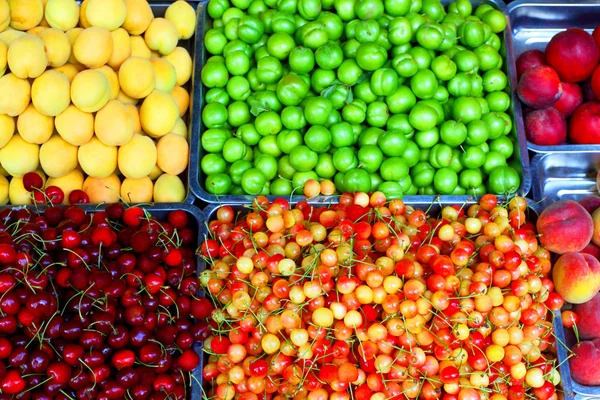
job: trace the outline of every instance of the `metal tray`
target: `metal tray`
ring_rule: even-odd
[[[568,28],[575,27],[584,29],[591,33],[600,19],[600,3],[596,0],[581,0],[572,2],[567,0],[540,0],[534,1],[518,0],[508,5],[508,13],[510,18],[513,40],[514,61],[525,51],[534,49],[543,50],[554,35]],[[532,151],[537,153],[595,151],[600,151],[600,145],[582,145],[566,143],[555,146],[542,146],[527,142],[527,147]],[[517,127],[523,132],[521,136],[525,137],[522,112],[519,105],[519,110],[515,110],[515,116],[520,122]],[[513,89],[513,99],[519,101],[515,91]],[[516,72],[516,65],[512,64],[511,68]]]
[[[600,167],[600,153],[594,152],[580,152],[576,154],[564,152],[556,153],[541,153],[534,156],[532,163],[532,179],[534,183],[532,193],[534,200],[541,201],[542,206],[546,206],[557,200],[565,199],[578,200],[587,195],[599,193],[596,184],[596,177]]]
[[[191,183],[193,179],[191,165],[197,162],[194,156],[192,144],[195,136],[199,136],[200,112],[200,105],[201,91],[199,88],[201,80],[200,76],[202,65],[202,53],[204,34],[202,27],[202,10],[205,4],[209,0],[186,0],[196,11],[196,17],[198,21],[194,35],[190,39],[180,41],[178,45],[187,49],[190,54],[193,63],[191,80],[186,84],[190,95],[190,104],[187,116],[188,135],[190,146],[188,168],[180,176],[186,188],[187,194],[184,202],[192,203],[196,200],[191,188]],[[148,0],[155,17],[163,17],[168,7],[173,1]]]
[[[204,187],[205,175],[202,171],[199,164],[205,153],[200,140],[205,128],[202,123],[200,115],[204,104],[204,88],[200,81],[200,68],[195,68],[194,75],[199,80],[194,89],[194,98],[197,102],[194,108],[196,122],[193,126],[193,133],[200,132],[191,136],[190,153],[189,180],[192,192],[201,200],[208,203],[221,203],[238,204],[251,202],[254,196],[246,195],[232,195],[216,196],[207,192]],[[524,131],[521,106],[515,90],[511,90],[511,108],[506,112],[513,117],[513,130],[510,134],[515,140],[515,155],[521,159],[521,186],[517,192],[524,197],[530,192],[531,184],[530,161]],[[504,68],[509,78],[509,84],[511,88],[516,88],[517,84],[515,60],[511,23],[507,6],[502,0],[470,0],[475,7],[483,3],[492,5],[504,14],[507,20],[507,25],[503,33],[503,38],[506,50]],[[204,37],[205,32],[212,28],[212,22],[206,11],[207,0],[201,0],[198,9],[199,16],[196,37]],[[432,203],[438,196],[404,196],[404,202]],[[209,56],[204,48],[204,43],[202,42],[196,45],[196,58],[202,66]],[[462,203],[472,197],[471,195],[459,195],[455,196],[441,196],[445,201]],[[303,196],[291,196],[292,201],[303,201]],[[448,5],[452,0],[442,0],[441,4]],[[337,199],[339,196],[330,196],[323,199]],[[272,199],[278,196],[267,196]]]
[[[191,204],[183,203],[152,203],[152,205],[142,207],[152,215],[162,219],[167,217],[168,213],[175,210],[184,210],[189,217],[190,227],[196,234],[197,238],[197,248],[204,240],[204,235],[200,233],[206,230],[206,225],[203,211]],[[202,342],[195,342],[194,349],[200,357],[200,364],[192,373],[193,376],[188,398],[191,400],[199,400],[203,399],[203,392],[201,387],[202,373],[205,361]],[[109,205],[105,204],[97,205],[86,204],[77,206],[83,209],[87,213],[91,213],[104,210]],[[0,209],[4,209],[8,208],[17,209],[27,208],[37,212],[42,212],[47,206],[26,205],[28,206],[2,206]],[[197,253],[196,255],[197,275],[204,270],[205,264]],[[197,296],[204,296],[204,292],[200,292]]]

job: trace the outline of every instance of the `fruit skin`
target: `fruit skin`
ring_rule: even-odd
[[[175,24],[171,21],[164,18],[154,18],[144,34],[145,41],[149,48],[158,52],[163,55],[168,55],[176,48],[179,38],[179,33]]]
[[[527,140],[538,145],[558,145],[564,142],[567,137],[567,125],[565,117],[553,107],[532,111],[525,116],[525,128]]]
[[[600,262],[596,258],[589,254],[572,252],[568,252],[559,257],[554,266],[552,275],[556,292],[560,294],[564,300],[573,304],[581,304],[590,300],[597,294],[600,289]]]
[[[542,65],[547,65],[544,53],[540,50],[530,50],[525,52],[520,55],[516,62],[517,73],[518,79],[528,70],[535,67]]]
[[[600,339],[596,339],[589,341],[584,341],[574,346],[572,350],[576,356],[569,358],[569,364],[572,378],[577,382],[584,385],[595,386],[600,385]]]
[[[600,261],[600,247],[596,246],[594,243],[590,243],[580,252],[582,253],[589,254],[591,255]]]
[[[536,109],[540,109],[552,106],[560,97],[562,93],[562,86],[558,75],[554,69],[550,67],[542,65],[527,70],[520,79],[517,89],[517,93],[522,102],[528,106]]]
[[[585,208],[575,201],[569,200],[560,200],[552,204],[542,211],[536,223],[537,230],[540,235],[539,242],[549,250],[556,253],[561,254],[581,251],[591,240],[594,230],[594,224],[592,218]]]
[[[65,31],[66,31],[75,27],[79,21],[79,7],[74,0],[48,0],[45,6],[44,15],[46,20],[51,27]]]
[[[174,99],[167,93],[155,90],[143,101],[140,111],[140,119],[143,130],[151,136],[156,138],[161,137],[171,132],[175,125],[179,116],[179,109]]]
[[[46,116],[55,117],[67,109],[71,102],[70,93],[70,82],[66,75],[56,71],[48,70],[34,80],[31,89],[31,99],[38,112]]]
[[[600,197],[596,195],[587,195],[579,200],[578,202],[587,210],[590,215],[598,208],[600,207]],[[598,176],[597,179],[598,181]]]
[[[181,202],[185,200],[186,192],[184,185],[179,177],[164,173],[155,181],[154,188],[154,202]]]
[[[84,172],[89,176],[101,179],[105,178],[112,174],[117,169],[117,163],[118,149],[114,146],[108,146],[101,142],[97,137],[94,137],[86,143],[80,146],[78,150],[78,157],[79,163]]]
[[[138,134],[134,134],[131,140],[126,144],[120,147],[118,151],[118,168],[125,177],[133,179],[139,179],[147,176],[153,169],[156,164],[157,158],[157,150],[154,141],[149,137]]]
[[[110,86],[107,77],[97,70],[84,70],[75,77],[71,85],[71,98],[74,105],[82,111],[92,113],[101,109],[109,101],[110,91]]]
[[[583,100],[583,96],[582,91],[579,85],[574,83],[562,82],[562,94],[558,101],[552,106],[566,117],[571,116],[574,111],[582,104]]]
[[[96,135],[101,142],[108,146],[123,146],[130,142],[134,133],[134,121],[132,115],[122,103],[117,100],[111,100],[101,109],[97,113],[95,118],[94,127]]]
[[[119,201],[119,196],[121,184],[119,177],[113,173],[106,178],[102,179],[87,177],[84,182],[82,189],[90,198],[90,203],[114,203]]]
[[[546,47],[545,54],[548,64],[554,68],[563,81],[570,82],[581,82],[590,77],[594,69],[600,60],[600,51],[591,35],[584,30],[579,28],[571,28],[559,33],[552,38]]]
[[[600,100],[600,66],[597,66],[594,71],[593,73],[590,81],[591,89],[594,95],[596,100]]]
[[[579,106],[571,117],[568,128],[571,141],[577,144],[600,144],[600,102],[590,101]]]
[[[68,174],[60,178],[48,178],[46,183],[46,187],[53,186],[59,187],[63,191],[64,195],[63,204],[67,204],[68,199],[71,192],[75,190],[81,190],[83,186],[84,178],[83,173],[79,169],[75,169]]]
[[[580,316],[580,320],[577,325],[579,335],[580,339],[585,340],[600,338],[600,293],[587,302],[580,304],[573,305],[573,311]]]
[[[87,5],[85,12],[86,19],[91,26],[101,27],[111,31],[115,30],[121,26],[126,19],[127,11],[126,5],[124,0],[90,0]]]
[[[13,74],[10,73],[0,77],[0,93],[12,93],[12,96],[0,96],[0,114],[5,114],[12,117],[15,117],[21,114],[29,105],[31,97],[31,86],[28,80],[19,78]]]
[[[130,35],[141,35],[146,30],[153,18],[153,12],[150,6],[146,0],[125,0],[127,11],[125,19],[122,25],[123,28],[127,30]]]
[[[22,31],[25,31],[38,25],[42,21],[44,13],[44,5],[42,0],[8,0],[8,4],[10,12],[10,24],[11,28]]]
[[[36,144],[32,144],[25,141],[20,135],[16,134],[11,139],[6,146],[0,149],[0,163],[5,170],[11,175],[17,177],[21,177],[28,172],[34,171],[39,166],[39,146]]]

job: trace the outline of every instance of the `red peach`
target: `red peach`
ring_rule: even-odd
[[[528,70],[535,67],[542,65],[547,65],[546,62],[544,53],[540,50],[530,50],[525,52],[520,55],[516,62],[517,75],[518,79]]]
[[[551,204],[542,211],[536,223],[537,230],[540,235],[539,242],[549,250],[559,254],[563,254],[569,252],[579,252],[590,242],[594,230],[592,217],[580,204],[572,200],[560,200]]]
[[[595,340],[581,342],[575,345],[572,349],[574,356],[568,359],[572,378],[577,382],[583,385],[592,386],[600,386],[600,339],[593,339]]]
[[[579,200],[578,202],[587,210],[590,215],[598,208],[600,208],[600,197],[596,195],[587,195]]]
[[[592,238],[592,241],[595,245],[600,246],[600,208],[597,208],[592,214],[592,218],[594,226],[594,230]]]
[[[580,339],[584,340],[600,338],[600,294],[598,294],[589,301],[581,304],[577,304],[573,306],[573,311],[579,315],[579,322],[577,323],[577,327]]]
[[[568,252],[560,256],[553,266],[552,276],[556,292],[562,296],[565,301],[574,304],[581,304],[590,300],[597,294],[600,289],[600,262],[596,258],[589,254],[572,252]]]
[[[600,261],[600,247],[596,246],[594,243],[590,243],[580,252],[591,255]]]
[[[594,69],[600,60],[600,53],[599,49],[591,35],[584,30],[579,28],[571,28],[555,35],[547,45],[545,54],[547,63],[554,68],[560,77],[562,81],[571,82],[581,82],[590,77]]]
[[[593,32],[592,35],[593,38],[596,43],[596,44],[600,49],[600,25],[596,27]]]
[[[583,96],[582,91],[579,85],[574,83],[562,82],[562,94],[558,101],[552,106],[565,116],[565,117],[569,117],[583,101]]]
[[[600,102],[590,101],[579,106],[572,115],[569,122],[569,135],[572,142],[578,144],[600,144]]]
[[[522,102],[528,106],[537,109],[547,108],[553,105],[560,97],[562,93],[562,87],[561,82],[555,70],[548,66],[537,66],[526,71],[520,79],[517,88],[517,93]]]
[[[531,111],[525,115],[525,129],[527,140],[538,145],[558,145],[563,143],[567,137],[567,124],[564,115],[552,107]]]
[[[594,71],[590,80],[590,83],[592,91],[596,100],[600,100],[600,66],[596,67]]]

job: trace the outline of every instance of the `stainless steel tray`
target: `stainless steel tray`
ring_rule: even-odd
[[[197,156],[194,155],[192,144],[195,136],[199,136],[200,114],[200,105],[201,92],[199,88],[201,81],[200,75],[202,66],[202,53],[204,34],[202,27],[202,11],[208,0],[186,0],[196,11],[197,24],[195,33],[190,39],[180,41],[178,45],[187,49],[189,52],[193,62],[191,79],[186,85],[190,95],[190,104],[187,116],[188,135],[189,139],[190,147],[188,167],[180,176],[186,188],[187,193],[185,203],[193,203],[196,199],[191,189],[192,175],[191,165],[197,162]],[[155,17],[163,17],[168,7],[174,1],[166,1],[148,0]]]
[[[205,153],[200,140],[205,128],[202,123],[200,115],[204,102],[204,88],[200,81],[200,67],[193,72],[198,82],[194,87],[194,98],[196,102],[194,106],[195,117],[190,146],[190,153],[189,180],[191,189],[197,198],[208,203],[221,203],[238,204],[251,202],[254,196],[246,195],[232,195],[216,196],[209,193],[205,190],[204,183],[206,177],[199,165],[201,160]],[[510,134],[515,138],[515,157],[519,157],[521,161],[521,186],[517,192],[524,197],[529,193],[531,186],[531,180],[530,163],[524,131],[521,107],[515,90],[511,90],[511,108],[507,111],[513,118],[513,130]],[[509,78],[509,86],[516,89],[517,81],[511,24],[507,7],[503,0],[470,0],[475,7],[483,3],[492,5],[504,14],[507,20],[507,25],[503,33],[504,46],[506,50],[504,68]],[[212,28],[212,22],[206,11],[207,0],[201,0],[198,9],[198,28],[195,36],[203,38],[206,31]],[[404,196],[404,202],[431,203],[435,200],[437,196]],[[209,56],[204,48],[204,44],[202,40],[197,46],[196,58],[201,66]],[[467,195],[458,196],[442,196],[442,200],[454,203],[462,203],[473,196]],[[303,196],[291,196],[292,201],[303,201]],[[441,4],[448,5],[452,0],[442,0]],[[325,199],[335,199],[339,196],[330,196]],[[273,199],[277,196],[267,196]]]
[[[532,193],[534,200],[541,201],[542,206],[546,206],[557,200],[565,199],[578,200],[587,195],[598,194],[596,183],[597,173],[600,169],[600,153],[594,152],[580,152],[576,154],[563,152],[555,153],[541,153],[534,156],[532,163],[532,172],[533,188]]]
[[[534,1],[518,0],[508,4],[508,13],[510,17],[513,47],[513,51],[515,56],[514,61],[525,51],[534,49],[543,50],[554,35],[568,28],[577,27],[584,29],[591,33],[600,22],[600,3],[596,0],[563,1],[555,0],[540,0]],[[527,146],[531,151],[539,153],[547,153],[560,151],[565,152],[600,151],[600,145],[582,145],[566,143],[555,146],[540,146],[527,141]],[[516,125],[521,131],[520,136],[525,137],[522,113],[519,106],[518,112],[515,108],[515,118],[521,122]],[[513,100],[519,101],[515,91],[516,83],[513,87]],[[516,64],[511,67],[516,71]]]

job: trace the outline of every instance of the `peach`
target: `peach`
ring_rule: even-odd
[[[582,253],[589,254],[593,256],[600,261],[600,247],[596,246],[594,243],[590,243],[580,252]]]
[[[542,65],[547,65],[545,59],[544,51],[539,50],[530,50],[521,54],[516,61],[517,76],[519,80],[523,74],[528,70],[535,67]]]
[[[592,242],[599,247],[600,243],[600,208],[597,208],[592,214],[591,213],[594,226],[594,230],[592,238]]]
[[[564,115],[554,108],[551,107],[538,110],[534,110],[526,114],[525,119],[525,129],[527,140],[535,144],[540,145],[549,146],[562,144],[567,139],[567,123]]]
[[[8,0],[8,4],[10,11],[10,25],[13,29],[25,31],[38,25],[42,21],[44,14],[43,4],[42,0]]]
[[[17,117],[17,129],[23,139],[29,143],[38,144],[43,144],[51,137],[54,129],[54,117],[43,115],[35,108],[33,104],[30,104],[24,112]]]
[[[569,117],[576,110],[578,106],[582,104],[583,100],[583,96],[582,91],[579,85],[574,83],[562,82],[562,94],[558,101],[552,106],[565,116],[565,117]]]
[[[545,52],[546,60],[550,66],[554,68],[562,80],[568,82],[580,82],[589,78],[600,59],[600,51],[591,35],[584,30],[579,28],[570,28],[553,36],[546,48]]]
[[[0,77],[0,93],[11,93],[11,96],[0,96],[0,114],[4,114],[15,117],[21,114],[29,105],[31,97],[31,86],[28,80],[17,78],[14,74],[10,73]]]
[[[584,303],[590,300],[597,294],[600,289],[600,262],[596,258],[589,254],[583,253],[569,252],[560,256],[554,265],[552,275],[556,291],[562,296],[564,300],[573,304],[579,304]]]
[[[541,65],[533,68],[526,71],[520,79],[517,88],[517,93],[522,102],[531,108],[538,109],[546,108],[552,106],[560,97],[562,93],[562,86],[558,75],[554,69],[550,67]]]
[[[578,202],[587,210],[590,215],[597,209],[600,208],[600,196],[594,195],[587,195],[579,200]],[[597,178],[597,182],[600,182],[600,173],[599,171]]]
[[[59,29],[63,31],[67,31],[76,27],[79,21],[79,16],[80,12],[79,7],[75,0],[48,0],[45,6],[45,13],[44,11],[45,18],[49,25],[53,28]]]
[[[581,251],[591,240],[594,230],[594,223],[590,215],[583,206],[572,200],[560,200],[553,203],[543,210],[538,219],[536,224],[537,230],[540,235],[539,242],[549,250],[556,253],[561,254]]]
[[[7,55],[8,67],[14,75],[22,79],[35,78],[41,75],[45,70],[48,65],[48,59],[45,50],[44,42],[37,36],[26,34],[16,39],[9,47]]]
[[[572,379],[583,385],[594,386],[600,386],[600,339],[593,339],[595,340],[581,342],[575,345],[572,349],[574,356],[569,358],[569,363]]]
[[[590,301],[580,304],[573,305],[573,310],[580,317],[577,326],[580,339],[586,340],[600,338],[600,293],[593,297]]]
[[[88,22],[91,26],[101,27],[111,31],[115,30],[123,24],[126,18],[127,12],[127,8],[124,0],[90,0],[86,8],[85,15]]]
[[[121,26],[128,31],[130,35],[140,35],[144,33],[154,18],[153,12],[147,0],[125,0],[127,10],[127,14],[125,20]]]

